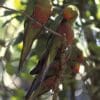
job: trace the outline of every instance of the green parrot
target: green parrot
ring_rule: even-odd
[[[33,97],[37,97],[43,94],[51,89],[53,89],[55,87],[56,81],[59,75],[59,73],[61,69],[60,66],[61,68],[60,62],[60,58],[62,51],[62,47],[64,46],[63,50],[64,48],[65,50],[68,46],[72,45],[74,38],[74,33],[72,27],[72,22],[73,18],[77,18],[75,17],[77,16],[73,15],[73,12],[69,12],[67,13],[72,13],[72,17],[69,18],[71,19],[66,19],[64,16],[63,18],[60,22],[56,30],[57,33],[61,35],[61,37],[57,36],[53,34],[52,35],[50,39],[50,43],[47,49],[44,53],[40,60],[39,61],[37,65],[30,73],[32,75],[36,75],[35,79],[34,79],[30,88],[26,95],[26,98],[30,97],[33,91],[36,91],[33,93]],[[56,65],[55,63],[56,61]],[[70,15],[71,17],[71,14]],[[49,84],[50,83],[52,84]]]
[[[43,27],[47,22],[51,14],[51,10],[52,6],[50,0],[43,0],[45,1],[40,0],[36,0],[33,10],[33,14],[32,12],[31,18],[32,18],[40,23],[41,24],[39,24],[35,22],[30,21],[32,20],[28,20],[25,26],[24,36],[23,41],[23,46],[22,50],[19,64],[19,68],[18,70],[19,72],[21,68],[25,62],[26,59],[31,49],[33,41],[35,40],[40,33]]]

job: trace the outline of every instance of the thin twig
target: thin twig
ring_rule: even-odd
[[[57,32],[56,32],[53,30],[47,27],[42,25],[40,22],[35,19],[34,19],[26,13],[24,12],[26,11],[20,11],[10,8],[0,5],[0,7],[5,8],[3,9],[7,9],[16,13],[21,13],[19,14],[23,15],[29,19],[34,23],[34,22],[40,26],[42,26],[42,27],[55,35],[60,36],[58,37],[62,37],[62,35],[61,35]]]
[[[59,72],[59,76],[57,81],[56,84],[54,91],[53,100],[57,100],[58,95],[59,91],[59,87],[58,89],[60,83],[61,83],[62,78],[63,80],[64,75],[63,75],[66,68],[66,62],[65,57],[66,59],[65,49],[67,46],[66,42],[67,44],[66,35],[65,33],[63,37],[64,37],[63,45],[62,45],[60,58],[59,61],[60,59],[61,71]],[[68,61],[70,57],[71,51],[70,52],[68,56],[67,61]],[[70,46],[67,47],[70,48]]]

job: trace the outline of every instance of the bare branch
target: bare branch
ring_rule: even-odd
[[[61,48],[60,59],[59,58],[61,68],[61,72],[60,70],[58,77],[59,76],[57,80],[56,85],[54,91],[53,100],[57,100],[57,99],[59,92],[59,85],[61,82],[64,76],[64,72],[66,68],[67,64],[66,63],[69,59],[71,54],[71,50],[69,51],[69,55],[67,56],[67,60],[64,58],[66,58],[65,49],[67,45],[66,42],[67,44],[66,35],[66,34],[63,35],[64,39],[63,44]],[[69,49],[71,49],[71,46],[68,46]]]
[[[7,9],[14,12],[15,13],[21,13],[19,14],[23,15],[29,19],[34,23],[34,22],[40,26],[41,26],[46,30],[47,30],[53,34],[57,36],[62,37],[62,35],[61,35],[57,32],[56,32],[53,30],[47,27],[42,25],[40,22],[35,19],[34,19],[26,13],[24,12],[26,11],[18,11],[14,9],[10,8],[0,5],[0,7],[5,8],[3,9]]]

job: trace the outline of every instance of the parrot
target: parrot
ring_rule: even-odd
[[[61,51],[60,50],[62,47],[64,40],[63,38],[62,38],[65,33],[66,35],[66,40],[67,44],[66,42],[67,45],[71,45],[73,41],[74,37],[73,31],[69,23],[64,19],[63,19],[59,26],[58,25],[57,32],[62,35],[62,37],[54,36],[50,47],[49,50],[49,52],[47,60],[48,62],[45,63],[50,64],[52,61],[53,63],[53,61],[57,54],[58,55],[60,56]]]
[[[54,51],[56,56],[54,56],[54,60],[52,60],[53,64],[52,62],[48,68],[47,75],[46,73],[45,77],[49,76],[50,77],[52,77],[52,74],[60,73],[58,72],[61,70],[60,66],[59,57],[55,57],[60,55],[59,51],[60,53],[60,50],[59,49],[62,44],[61,45],[61,41],[60,37],[54,39],[59,40],[60,40],[58,45],[55,45],[59,47],[55,47]],[[38,74],[39,75],[43,69],[47,68],[45,66],[49,56],[49,53],[51,53],[51,51],[49,51],[48,55],[47,53],[44,53],[44,54],[37,65],[30,73],[31,75]],[[29,90],[26,97],[30,95],[31,94],[33,93],[29,93],[35,91],[36,88],[34,90],[34,86],[35,87],[39,87],[40,84],[40,82],[42,87],[43,87],[42,84],[46,84],[50,84],[48,83],[44,83],[49,81],[49,79],[47,78],[48,81],[43,80],[43,82],[41,83],[41,77],[40,79],[40,77],[35,77],[38,78],[37,80],[35,79],[31,86],[32,86]],[[65,21],[63,20],[59,26],[57,32],[59,32],[61,34],[66,33],[67,35],[67,31],[66,28],[67,30],[67,25]],[[69,35],[67,36],[69,37],[66,37],[68,41],[67,40],[68,44],[71,44],[73,40],[73,33]],[[48,88],[49,87],[45,88],[46,89],[49,91],[51,89],[50,86],[48,90]],[[43,94],[44,92],[43,90],[40,91],[42,92],[38,94]],[[55,80],[54,83],[56,82]],[[50,47],[49,49],[51,49]],[[46,90],[45,93],[46,92],[47,92]],[[69,26],[68,27],[69,29]]]
[[[71,22],[69,23],[73,23],[76,19],[79,14],[79,11],[77,7],[73,5],[67,5],[69,6],[65,6],[63,11],[63,15],[64,19],[68,20],[69,21]]]
[[[25,97],[25,98],[29,98],[31,95],[33,91],[37,91],[39,89],[39,91],[36,95],[35,93],[35,97],[36,97],[40,96],[46,92],[47,92],[51,89],[54,89],[56,82],[56,80],[58,76],[58,74],[61,69],[61,68],[58,55],[57,54],[54,60],[49,66],[49,68],[45,77],[41,83],[41,75],[43,68],[44,67],[46,66],[41,65],[43,66],[37,65],[35,69],[34,69],[29,73],[33,75],[34,74],[36,74],[36,76],[32,83],[32,84]],[[39,86],[41,86],[40,89],[39,88]],[[40,65],[40,62],[39,63]]]
[[[66,46],[65,48],[66,48],[71,45],[72,45],[74,38],[74,34],[72,25],[75,21],[78,15],[78,11],[76,7],[71,5],[67,6],[66,8],[66,5],[63,11],[62,17],[63,15],[63,17],[61,21],[56,30],[56,32],[60,34],[62,37],[60,37],[56,36],[52,34],[53,35],[52,38],[53,38],[52,41],[51,45],[53,46],[50,46],[49,51],[49,56],[48,57],[49,61],[51,61],[52,62],[57,53],[58,49],[61,48],[62,44],[63,45],[65,41],[64,39],[66,39],[66,44],[65,42]],[[66,11],[66,15],[65,17],[65,13]],[[70,18],[69,16],[70,14]]]
[[[31,70],[31,72],[30,73],[31,75],[38,74],[41,72],[41,70],[43,70],[44,65],[45,66],[45,63],[48,56],[48,55],[47,53],[44,53],[44,55],[42,57],[39,61],[37,65],[35,68]],[[52,70],[53,69],[53,71],[59,71],[60,70],[60,67],[59,66],[60,66],[60,63],[59,63],[59,58],[58,58],[58,55],[56,55],[56,57],[55,57],[54,61],[49,66],[51,66],[49,67],[49,74],[51,69]],[[57,53],[57,54],[59,54]],[[45,55],[46,54],[46,55]]]
[[[80,65],[80,63],[76,62],[78,63],[73,64],[75,65],[71,67],[74,67],[71,69],[73,73],[74,74],[75,74],[79,73]]]
[[[41,86],[39,90],[37,89],[37,86],[33,88],[36,89],[34,94],[31,95],[32,92],[33,86],[31,85],[30,89],[29,89],[28,94],[25,96],[25,100],[28,100],[29,98],[31,98],[35,100],[36,98],[39,98],[39,96],[41,96],[43,94],[51,90],[50,90],[55,88],[57,77],[56,75],[51,76],[44,79],[44,81],[41,83]],[[34,79],[32,83],[34,83]],[[39,81],[38,81],[39,82]],[[39,83],[38,84],[39,84]]]
[[[70,70],[71,70],[73,74],[75,74],[79,72],[80,66],[83,62],[84,60],[83,52],[75,45],[73,45],[71,54],[69,60],[68,64],[70,68]]]
[[[59,75],[60,70],[63,70],[61,69],[60,58],[62,51],[61,51],[65,41],[63,40],[66,39],[66,44],[65,42],[66,46],[62,49],[66,49],[68,46],[72,45],[74,38],[74,33],[72,28],[73,20],[74,22],[77,16],[77,14],[76,16],[77,11],[73,11],[73,9],[68,7],[67,9],[65,6],[64,12],[69,13],[70,17],[65,17],[68,15],[63,15],[63,18],[57,28],[56,31],[58,33],[61,35],[62,35],[62,37],[56,36],[53,34],[52,35],[52,41],[46,52],[44,52],[43,56],[42,56],[37,65],[30,73],[32,75],[36,75],[35,79],[34,79],[30,88],[26,95],[26,98],[30,97],[30,96],[34,90],[34,93],[35,97],[36,97],[43,94],[51,89],[55,86],[56,82],[57,79]],[[35,95],[35,94],[39,87],[39,85],[42,89]],[[55,84],[49,84],[52,83],[54,77],[54,82]],[[75,12],[74,14],[72,13]],[[41,78],[44,77],[43,79]],[[51,86],[48,85],[53,85]],[[44,88],[44,92],[43,90]]]
[[[70,61],[81,63],[83,63],[84,59],[83,53],[75,44],[72,48],[72,52],[70,56]]]
[[[40,0],[36,0],[36,5],[35,3],[34,8],[31,16],[32,18],[40,23],[41,23],[41,25],[35,22],[30,21],[32,20],[27,21],[27,24],[26,22],[25,27],[23,41],[23,46],[20,59],[19,63],[19,67],[18,70],[19,72],[24,63],[31,49],[32,44],[33,42],[37,37],[42,29],[42,28],[47,22],[50,16],[52,11],[51,12],[52,5],[50,0],[43,0],[45,1]]]

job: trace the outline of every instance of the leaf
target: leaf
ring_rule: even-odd
[[[3,27],[7,24],[9,23],[15,18],[21,22],[25,19],[21,16],[17,15],[13,17],[12,17],[2,24],[2,28]]]
[[[13,67],[11,63],[7,63],[6,68],[7,72],[11,75],[13,75],[15,72],[15,68]]]
[[[92,54],[96,56],[100,57],[100,46],[98,46],[94,43],[90,42],[92,43],[87,44],[89,45],[89,48]]]
[[[18,36],[14,42],[13,44],[14,46],[20,43],[21,41],[22,43],[23,37],[23,33],[21,31]]]
[[[0,0],[0,5],[3,5],[4,4],[6,0]]]
[[[9,23],[10,23],[13,18],[10,18],[10,19],[6,21],[6,22],[2,24],[2,27],[4,27]]]
[[[15,18],[20,22],[22,22],[24,19],[24,17],[20,15],[18,15],[13,18]]]
[[[1,46],[5,47],[6,45],[6,44],[5,40],[0,39],[0,46]]]
[[[3,16],[8,16],[14,14],[15,12],[11,10],[9,10],[11,11],[7,10],[5,11]]]

